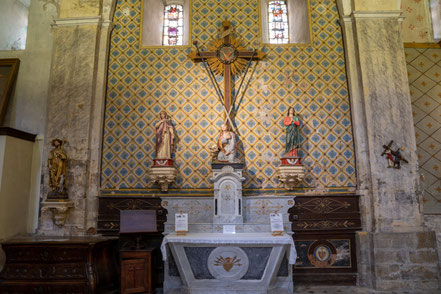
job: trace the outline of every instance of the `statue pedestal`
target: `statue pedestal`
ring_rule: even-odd
[[[298,184],[302,182],[305,176],[305,168],[301,162],[301,158],[297,157],[282,157],[281,159],[282,163],[278,169],[278,177],[280,182],[283,183],[286,189],[291,190],[295,188]]]
[[[53,202],[64,201],[68,201],[68,195],[65,191],[64,193],[50,192],[47,196],[47,201],[50,202],[55,201]]]
[[[177,175],[177,171],[174,165],[174,161],[170,159],[154,159],[153,167],[149,171],[150,175],[150,179],[161,187],[161,192],[168,192],[168,187],[175,179]]]
[[[42,202],[42,210],[41,208],[42,213],[49,211],[52,213],[52,219],[54,224],[59,227],[63,227],[64,225],[70,209],[74,207],[74,203],[70,201],[44,201],[46,202]]]

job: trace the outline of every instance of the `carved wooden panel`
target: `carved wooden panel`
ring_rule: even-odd
[[[161,199],[158,197],[138,197],[133,196],[127,197],[101,196],[99,199],[98,232],[102,235],[119,236],[119,246],[122,251],[131,250],[135,250],[154,249],[152,253],[152,271],[153,275],[152,282],[152,289],[161,288],[163,283],[164,264],[162,260],[162,255],[159,249],[163,239],[164,223],[166,220],[167,211],[161,207]],[[154,233],[123,234],[119,235],[120,221],[120,210],[149,210],[156,210],[157,228],[158,232]]]
[[[163,232],[164,228],[164,223],[166,220],[166,210],[161,207],[161,199],[157,197],[117,197],[108,196],[104,197],[100,197],[99,200],[98,227],[98,232],[105,235],[118,235],[120,226],[120,210],[156,210],[158,232]]]
[[[87,271],[85,263],[71,263],[49,264],[41,264],[37,263],[33,264],[23,263],[14,263],[7,266],[2,274],[4,279],[12,280],[15,279],[24,280],[47,279],[87,279]]]
[[[358,200],[359,200],[358,196],[333,196],[299,196],[295,198],[295,205],[290,211],[290,219],[293,223],[292,229],[296,232],[302,231],[327,230],[347,230],[352,231],[361,229],[361,223]]]
[[[355,232],[361,229],[361,223],[359,207],[359,197],[355,195],[322,195],[318,196],[299,196],[295,198],[296,205],[289,210],[292,223],[292,228],[295,233],[294,237],[298,258],[293,270],[294,282],[306,284],[341,284],[355,285],[357,277],[357,262],[355,236]]]
[[[16,247],[8,247],[8,259],[12,262],[23,262],[25,261],[30,262],[34,261],[57,262],[68,262],[83,261],[87,259],[87,247],[81,248],[77,246],[64,246],[60,248],[55,247],[41,246],[34,246],[32,251],[29,250],[28,247],[18,246]]]
[[[88,287],[86,282],[60,282],[62,283],[45,282],[41,281],[37,282],[31,282],[27,283],[6,281],[0,285],[0,293],[3,294],[45,294],[51,293],[52,294],[67,294],[65,293],[74,294],[80,294],[88,293]]]
[[[125,294],[132,293],[152,293],[152,250],[145,250],[143,251],[121,251],[121,293]]]
[[[118,289],[119,285],[117,277],[118,270],[117,259],[117,238],[83,237],[60,238],[56,237],[28,237],[9,240],[1,244],[6,254],[6,264],[0,275],[0,293],[101,293]]]

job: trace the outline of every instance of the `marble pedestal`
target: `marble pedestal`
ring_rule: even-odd
[[[305,168],[301,162],[301,157],[281,157],[281,164],[278,168],[277,172],[278,176],[280,182],[284,185],[285,189],[290,190],[294,189],[298,184],[302,182],[305,176]]]
[[[214,197],[207,197],[191,196],[187,197],[165,196],[161,197],[161,206],[167,210],[167,220],[164,224],[164,233],[171,233],[175,232],[175,214],[182,212],[188,214],[188,226],[189,232],[200,233],[222,233],[224,224],[236,225],[236,233],[271,232],[270,221],[269,214],[277,211],[283,215],[284,227],[284,231],[289,234],[292,234],[291,222],[289,220],[289,215],[288,210],[295,205],[294,196],[283,196],[268,195],[264,196],[247,196],[242,198],[242,216],[243,222],[234,223],[230,222],[213,222],[215,211]]]
[[[177,170],[174,166],[174,161],[170,159],[154,159],[154,164],[149,170],[150,175],[150,179],[161,187],[161,192],[167,192],[170,184],[173,183],[177,175]]]
[[[201,294],[221,294],[225,293],[234,294],[247,293],[260,294],[293,293],[292,266],[295,262],[296,254],[292,237],[287,234],[275,237],[268,233],[247,233],[230,235],[215,233],[190,233],[186,236],[178,236],[174,234],[170,234],[165,237],[161,249],[166,262],[165,271],[164,293]]]
[[[43,214],[47,211],[50,211],[52,215],[52,220],[55,225],[59,227],[63,227],[64,225],[70,209],[74,208],[74,203],[70,201],[66,200],[67,201],[46,201],[42,202],[42,206],[41,210]]]

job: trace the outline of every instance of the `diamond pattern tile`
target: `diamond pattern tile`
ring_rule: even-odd
[[[413,110],[417,147],[417,154],[419,161],[422,189],[423,187],[424,213],[441,213],[441,84],[441,49],[423,49],[405,48],[408,70]]]
[[[208,188],[212,186],[208,179],[211,170],[208,147],[215,141],[223,118],[222,111],[209,80],[202,66],[194,63],[186,57],[191,48],[181,47],[139,48],[139,27],[141,16],[141,0],[119,0],[116,9],[111,42],[103,146],[102,175],[102,190],[137,189],[143,191],[155,187],[149,180],[147,170],[151,166],[154,155],[154,126],[160,111],[166,110],[175,125],[179,139],[175,156],[178,176],[173,188],[193,190]],[[239,130],[239,154],[246,164],[244,189],[272,189],[280,187],[276,175],[279,158],[283,153],[285,136],[282,121],[289,106],[293,106],[301,113],[304,123],[302,152],[307,170],[305,188],[321,185],[332,187],[353,187],[356,183],[356,176],[350,112],[341,29],[338,23],[338,13],[335,1],[311,0],[313,44],[309,46],[266,47],[261,49],[268,55],[265,60],[257,64],[252,80],[239,108],[235,119]],[[249,47],[260,48],[258,0],[192,0],[192,12],[191,37],[205,47],[210,38],[219,31],[223,19],[227,17],[231,20],[235,32],[243,37]]]

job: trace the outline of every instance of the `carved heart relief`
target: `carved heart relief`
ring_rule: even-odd
[[[224,269],[228,272],[231,270],[234,264],[232,263],[224,263],[223,266]]]

